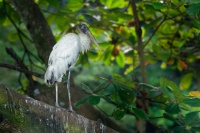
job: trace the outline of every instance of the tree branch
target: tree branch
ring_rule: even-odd
[[[142,40],[142,32],[140,24],[140,22],[137,11],[136,6],[136,4],[134,0],[130,0],[131,5],[134,19],[136,32],[138,45],[137,44],[137,49],[140,62],[140,67],[142,75],[142,82],[146,83],[147,81],[147,77],[145,65],[144,54],[144,48]],[[136,99],[136,106],[141,109],[148,113],[149,103],[149,101],[145,99],[148,97],[148,91],[138,87],[138,92],[139,90],[141,94],[143,98],[144,99]],[[137,123],[136,127],[138,132],[141,133],[145,133],[146,131],[146,121],[139,119],[137,119]]]
[[[43,78],[43,75],[38,73],[34,72],[24,69],[21,68],[13,65],[2,63],[0,63],[0,67],[8,68],[14,70],[21,72],[26,74],[33,75],[39,78]]]
[[[118,133],[118,132],[104,125],[98,121],[96,121],[90,120],[74,112],[69,112],[65,109],[61,107],[58,108],[47,104],[36,100],[32,98],[18,93],[8,88],[0,82],[0,114],[3,114],[10,122],[15,123],[16,126],[19,127],[22,132],[77,132],[93,132],[100,133],[104,132],[111,133]],[[37,127],[38,128],[32,128],[34,127],[32,126]],[[1,128],[0,126],[0,129],[2,132]]]
[[[12,48],[6,48],[6,52],[14,59],[15,59],[15,61],[19,64],[20,68],[21,68],[28,71],[28,68],[22,61],[15,52]],[[31,84],[33,81],[32,77],[30,77],[32,76],[26,73],[25,74],[26,76],[29,80]]]
[[[133,14],[134,19],[135,23],[135,26],[137,38],[138,46],[137,44],[137,49],[139,57],[140,63],[140,67],[142,75],[142,82],[146,83],[147,81],[147,77],[145,65],[144,54],[144,49],[142,39],[142,32],[139,19],[136,8],[136,5],[134,0],[130,0]]]

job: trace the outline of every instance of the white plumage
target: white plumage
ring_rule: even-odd
[[[63,75],[65,74],[67,70],[72,69],[75,64],[78,58],[80,52],[84,53],[84,52],[88,50],[90,46],[90,39],[85,34],[81,33],[77,35],[73,33],[69,33],[69,34],[64,35],[54,46],[52,51],[49,57],[48,66],[47,70],[45,74],[45,79],[44,77],[45,82],[50,83],[48,84],[53,84],[56,82],[61,82],[62,80]]]
[[[68,91],[69,103],[69,110],[73,111],[72,108],[71,104],[70,91],[70,71],[74,66],[78,58],[80,52],[84,53],[85,52],[89,49],[90,45],[90,39],[99,47],[97,42],[86,25],[81,23],[77,26],[78,34],[77,36],[75,33],[69,33],[65,35],[55,44],[51,53],[50,54],[48,62],[48,67],[46,72],[44,76],[44,81],[49,84],[51,84],[51,85],[55,83],[56,93],[56,106],[60,106],[58,104],[58,89],[57,82],[61,82],[62,80],[63,75],[67,72],[65,71],[69,71],[68,76],[67,87]]]

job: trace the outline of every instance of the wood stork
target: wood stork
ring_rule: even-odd
[[[56,94],[56,101],[55,105],[58,107],[59,107],[58,100],[58,87],[57,83],[62,81],[62,78],[64,74],[68,71],[68,75],[67,86],[69,102],[69,110],[72,111],[73,111],[71,103],[70,88],[70,72],[71,70],[74,66],[79,56],[80,51],[81,52],[84,54],[90,47],[90,39],[97,45],[99,49],[100,49],[98,44],[96,40],[93,36],[89,29],[85,24],[81,23],[77,26],[78,35],[77,35],[74,33],[69,33],[65,35],[54,45],[53,49],[50,54],[48,62],[48,67],[45,74],[44,79],[45,82],[51,85],[55,84]]]

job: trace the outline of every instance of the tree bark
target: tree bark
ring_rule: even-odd
[[[142,30],[140,25],[140,21],[138,15],[137,9],[136,8],[136,4],[134,0],[130,0],[131,5],[134,19],[136,32],[137,38],[137,49],[140,62],[140,68],[142,76],[142,82],[145,83],[147,82],[147,77],[145,64],[144,55],[144,48],[142,40]],[[136,106],[141,109],[148,113],[149,103],[148,99],[147,101],[148,94],[148,90],[140,88],[138,88],[138,90],[140,93],[141,97],[136,99]],[[141,119],[137,119],[137,125],[136,123],[137,132],[142,133],[146,133],[146,121]]]
[[[58,108],[33,99],[29,97],[20,94],[8,88],[1,83],[0,84],[0,114],[2,114],[3,118],[7,118],[11,123],[14,123],[16,131],[21,132],[37,133],[54,132],[89,132],[94,133],[92,132],[100,133],[104,132],[111,133],[117,133],[117,131],[115,131],[99,122],[96,122],[88,119],[74,112],[69,112],[63,108]],[[1,127],[0,132],[1,130],[6,127]]]

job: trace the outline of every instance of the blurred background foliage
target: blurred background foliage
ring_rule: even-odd
[[[69,32],[76,32],[76,24],[83,21],[87,24],[99,43],[102,51],[97,51],[94,45],[86,54],[80,56],[76,66],[73,71],[73,80],[77,86],[81,86],[88,96],[76,103],[77,108],[81,104],[88,102],[100,110],[108,116],[113,118],[131,133],[136,127],[136,118],[144,120],[158,128],[159,131],[190,132],[200,131],[199,107],[200,103],[200,68],[200,0],[152,0],[146,1],[136,0],[136,8],[142,33],[142,49],[138,48],[138,39],[135,22],[132,11],[133,7],[130,1],[126,0],[60,0],[56,1],[50,0],[35,0],[50,26],[57,41],[65,34]],[[5,63],[19,66],[7,53],[5,48],[12,47],[18,55],[30,70],[39,73],[44,74],[47,65],[38,57],[36,48],[24,24],[17,13],[10,4],[8,0],[0,0],[0,44],[1,48],[0,57],[1,64]],[[12,88],[16,88],[20,92],[25,93],[28,82],[23,73],[5,68],[1,68],[0,75],[0,81]],[[144,98],[149,101],[148,111],[142,109],[136,106],[136,99],[143,98],[139,90],[144,89],[148,90],[149,96]],[[143,75],[139,66],[141,63],[139,55],[140,50],[143,52],[145,68],[147,75]],[[43,84],[43,80],[34,76],[34,80]],[[146,76],[147,81],[141,80]]]

